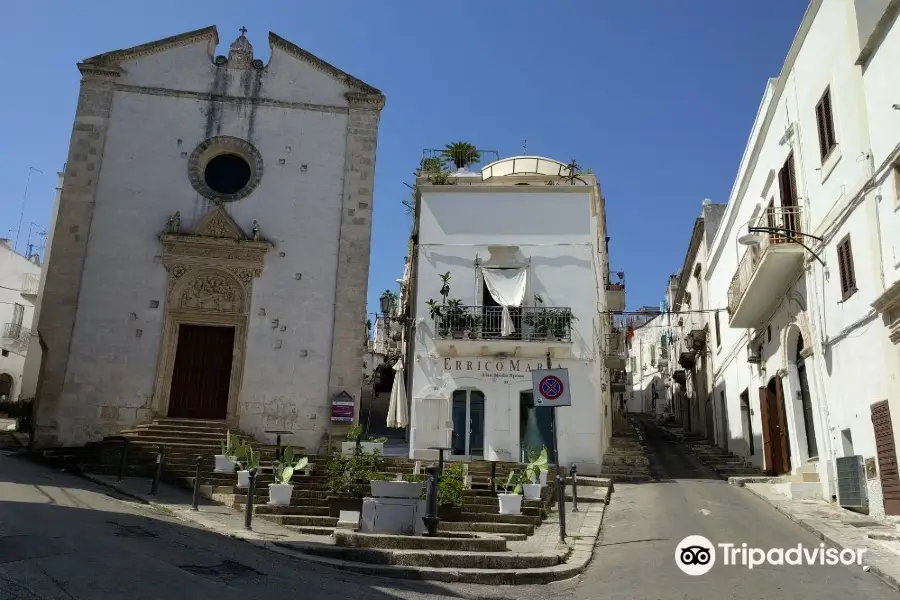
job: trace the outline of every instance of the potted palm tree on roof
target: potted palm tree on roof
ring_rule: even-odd
[[[481,154],[474,145],[468,142],[458,141],[446,145],[442,155],[459,170],[463,170],[466,166],[477,162],[481,160]]]

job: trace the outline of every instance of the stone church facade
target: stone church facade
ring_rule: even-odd
[[[225,420],[230,427],[268,440],[265,430],[286,429],[296,433],[285,441],[315,452],[331,433],[330,399],[349,395],[359,403],[369,261],[377,129],[384,98],[380,91],[330,65],[275,34],[269,34],[271,56],[268,65],[257,59],[243,29],[225,57],[214,54],[219,40],[214,26],[135,47],[99,55],[79,63],[82,79],[37,329],[43,349],[35,411],[35,441],[38,446],[83,444],[160,417]]]

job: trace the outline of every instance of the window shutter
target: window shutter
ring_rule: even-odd
[[[847,270],[846,266],[845,243],[843,240],[837,247],[839,272],[839,276],[842,295],[845,297],[848,288],[847,283]]]
[[[787,177],[789,190],[790,206],[797,206],[798,202],[798,197],[796,181],[795,164],[793,153],[791,153],[788,158],[786,165],[787,171]]]
[[[824,106],[824,102],[820,102],[816,107],[816,116],[820,154],[820,159],[825,157],[828,151],[826,126]]]
[[[856,291],[855,271],[854,267],[851,242],[849,238],[845,241],[845,255],[847,278],[848,288],[848,292]]]
[[[836,144],[832,107],[829,90],[826,94],[823,99],[822,105],[824,121],[824,127],[826,134],[826,140],[827,144],[826,153]]]

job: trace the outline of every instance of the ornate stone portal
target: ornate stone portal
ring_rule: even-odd
[[[153,410],[157,417],[167,417],[180,328],[181,324],[232,327],[235,331],[227,410],[227,420],[230,426],[237,423],[239,394],[244,371],[246,338],[253,282],[262,272],[265,256],[274,245],[258,236],[258,226],[251,240],[220,204],[209,213],[189,232],[180,232],[180,218],[170,218],[165,231],[158,236],[163,246],[163,263],[169,274],[165,311],[164,329],[154,389]]]

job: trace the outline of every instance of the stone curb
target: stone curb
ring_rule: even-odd
[[[751,488],[742,485],[741,487],[755,496],[761,499],[771,506],[777,511],[815,536],[827,544],[839,550],[845,549],[844,545],[836,540],[831,536],[823,532],[818,528],[786,508],[773,501],[765,495]],[[894,577],[886,572],[878,566],[869,564],[867,570],[884,583],[889,586],[900,594],[900,582]]]
[[[582,573],[591,562],[612,492],[612,486],[608,487],[604,502],[598,504],[601,511],[600,520],[589,540],[584,538],[571,542],[571,549],[565,562],[555,566],[530,569],[460,569],[448,570],[432,567],[423,567],[369,564],[352,562],[306,554],[287,547],[290,542],[275,542],[250,538],[236,531],[223,531],[169,509],[162,504],[127,491],[122,487],[83,472],[73,473],[83,478],[184,522],[199,526],[209,531],[248,543],[261,548],[308,562],[346,571],[398,579],[437,581],[447,583],[467,583],[493,585],[522,585],[551,583],[573,578]],[[558,521],[550,522],[545,521],[543,526],[558,524]]]
[[[265,547],[278,553],[341,570],[393,578],[439,581],[446,583],[467,583],[491,585],[519,585],[544,584],[562,581],[575,577],[582,573],[591,562],[605,515],[607,504],[605,503],[600,506],[601,512],[600,522],[590,540],[581,539],[574,542],[565,562],[556,566],[528,569],[444,569],[432,567],[423,567],[388,565],[379,565],[353,562],[307,554],[289,547],[290,542],[274,542],[251,540],[251,542]],[[541,526],[551,526],[559,523],[546,522]],[[611,494],[611,489],[606,496],[607,502]]]

